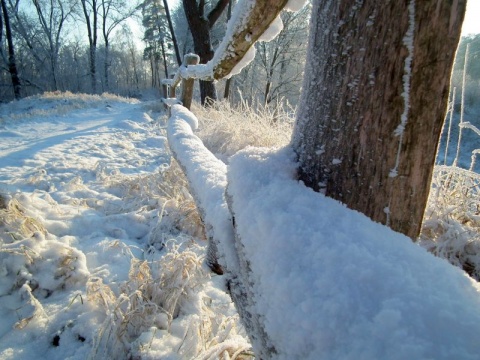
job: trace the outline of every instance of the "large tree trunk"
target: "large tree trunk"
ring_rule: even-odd
[[[380,6],[375,0],[360,1],[350,0],[332,1],[320,0],[315,3],[312,15],[313,22],[301,104],[293,138],[293,145],[299,157],[300,166],[299,177],[306,185],[344,203],[349,207],[365,214],[375,221],[388,225],[393,229],[415,239],[420,231],[440,134],[447,105],[450,74],[460,34],[466,4],[465,0],[390,1]]]
[[[8,46],[8,65],[9,71],[11,78],[13,89],[15,99],[20,99],[21,95],[21,85],[16,66],[15,54],[9,16],[8,11],[5,0],[1,0],[1,3],[5,28],[6,37]]]
[[[219,0],[216,5],[206,17],[204,14],[205,1],[203,0],[197,5],[196,0],[183,0],[183,5],[185,13],[191,32],[194,44],[194,51],[200,58],[200,63],[204,64],[213,58],[214,52],[211,45],[210,30],[228,4],[228,0]],[[215,86],[212,81],[200,81],[201,101],[202,105],[206,105],[218,99]]]
[[[211,45],[210,32],[210,26],[208,21],[206,18],[199,15],[196,6],[195,0],[184,0],[184,7],[190,29],[195,29],[191,31],[194,45],[194,51],[200,58],[200,64],[205,64],[213,58],[214,52]],[[213,81],[200,81],[201,104],[203,105],[209,101],[214,101],[217,99],[215,87]]]

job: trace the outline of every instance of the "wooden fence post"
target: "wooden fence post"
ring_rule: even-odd
[[[174,83],[174,80],[176,76],[176,74],[172,74],[171,76],[170,74],[170,78],[172,82],[170,85],[169,90],[169,94],[168,98],[175,98],[176,96],[176,88],[177,84]]]
[[[162,97],[166,99],[167,97],[168,99],[168,85],[162,82]]]
[[[190,110],[192,100],[193,96],[194,81],[193,77],[188,79],[182,79],[182,91],[181,100],[184,107]],[[193,65],[197,65],[199,63],[199,59],[198,55],[192,54],[186,54],[184,57],[183,66]]]

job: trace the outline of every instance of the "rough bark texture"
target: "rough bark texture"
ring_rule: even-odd
[[[466,4],[466,0],[424,0],[415,2],[413,14],[410,1],[388,1],[381,5],[372,0],[361,1],[349,0],[336,1],[319,0],[313,10],[308,64],[305,73],[302,101],[293,137],[293,145],[299,156],[300,166],[300,179],[315,190],[321,191],[371,218],[413,238],[418,237],[426,204],[437,147],[447,105],[450,74],[460,34]],[[414,14],[413,53],[409,50],[407,32],[412,23],[408,17]],[[402,113],[407,121],[402,136],[400,129]],[[412,61],[408,67],[409,57]]]

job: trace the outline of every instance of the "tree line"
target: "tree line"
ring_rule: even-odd
[[[171,10],[166,0],[129,1],[125,0],[1,0],[0,25],[0,101],[4,102],[47,91],[65,91],[91,93],[110,92],[126,96],[139,96],[147,89],[159,89],[162,78],[171,76],[181,63],[184,55],[191,52],[199,54],[202,63],[206,63],[213,55],[213,50],[224,36],[234,0],[204,1],[187,0]],[[266,104],[284,99],[294,103],[299,97],[305,56],[310,7],[298,13],[286,13],[282,15],[284,28],[280,36],[270,43],[265,42],[256,44],[258,56],[243,72],[231,80],[216,82],[201,82],[198,95],[203,103],[208,99],[229,98],[233,102],[246,101],[250,104]],[[143,34],[141,43],[133,33],[131,27],[132,22],[141,22]]]

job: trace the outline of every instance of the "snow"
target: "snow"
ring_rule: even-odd
[[[228,170],[228,193],[232,198],[237,233],[249,262],[253,281],[255,310],[261,315],[264,326],[276,351],[275,359],[477,359],[480,351],[477,335],[480,329],[480,286],[457,268],[430,254],[406,237],[372,221],[362,214],[348,209],[341,203],[314,192],[295,179],[296,169],[295,156],[290,148],[277,151],[250,148],[238,153],[231,158]]]
[[[283,29],[283,22],[279,14],[273,21],[270,25],[265,31],[259,38],[258,41],[269,42],[276,38],[280,33]]]
[[[163,173],[170,167],[171,155],[167,148],[166,130],[161,121],[167,117],[154,109],[163,109],[160,103],[150,104],[105,94],[100,96],[47,93],[0,106],[0,193],[9,200],[16,213],[3,222],[6,209],[0,209],[0,359],[78,359],[95,358],[190,359],[208,352],[220,357],[224,348],[249,348],[232,302],[225,291],[222,277],[210,276],[202,264],[206,242],[168,226],[169,205],[173,200],[165,199],[158,190]],[[150,301],[166,292],[168,282],[161,279],[177,267],[181,278],[172,280],[182,293],[179,317],[171,319],[158,307],[166,304]],[[182,266],[187,266],[191,285],[182,287]],[[157,312],[142,319],[142,315],[155,308]],[[136,280],[134,273],[142,273],[143,283]],[[155,243],[157,238],[163,241],[163,250]]]
[[[253,294],[249,304],[268,334],[278,359],[477,359],[479,354],[480,306],[480,286],[459,269],[430,254],[409,239],[297,182],[295,155],[289,147],[277,150],[247,148],[230,158],[227,165],[208,152],[193,131],[199,126],[195,116],[180,105],[173,105],[167,129],[163,124],[164,115],[151,109],[163,106],[105,95],[47,94],[0,106],[0,191],[18,213],[0,225],[0,359],[50,359],[121,358],[164,359],[221,358],[250,347],[224,285],[224,276],[208,276],[201,260],[206,252],[205,242],[166,225],[168,202],[154,190],[161,186],[162,175],[171,165],[171,156],[166,147],[168,141],[189,174],[192,191],[203,208],[207,230],[218,242],[222,260],[232,272],[242,273],[236,252],[240,248],[248,261]],[[159,309],[162,294],[182,293],[184,297],[167,312]],[[225,189],[235,216],[237,238],[233,236],[231,217],[226,204]],[[162,240],[163,249],[156,248],[156,237]],[[15,224],[30,236],[13,230]],[[184,274],[192,284],[183,286]],[[169,318],[176,311],[179,317]]]
[[[225,267],[228,263],[228,270],[232,273],[238,273],[238,261],[235,249],[232,222],[225,197],[225,190],[227,183],[226,173],[227,169],[226,165],[205,148],[202,142],[193,132],[198,126],[198,120],[189,110],[176,104],[172,109],[172,113],[168,123],[168,138],[172,151],[176,154],[176,158],[189,176],[190,187],[195,196],[203,214],[204,221],[208,224],[207,229],[218,247],[221,264]]]
[[[251,46],[242,59],[235,65],[226,78],[229,78],[240,73],[242,70],[244,68],[254,60],[256,54],[256,50],[255,46]]]

